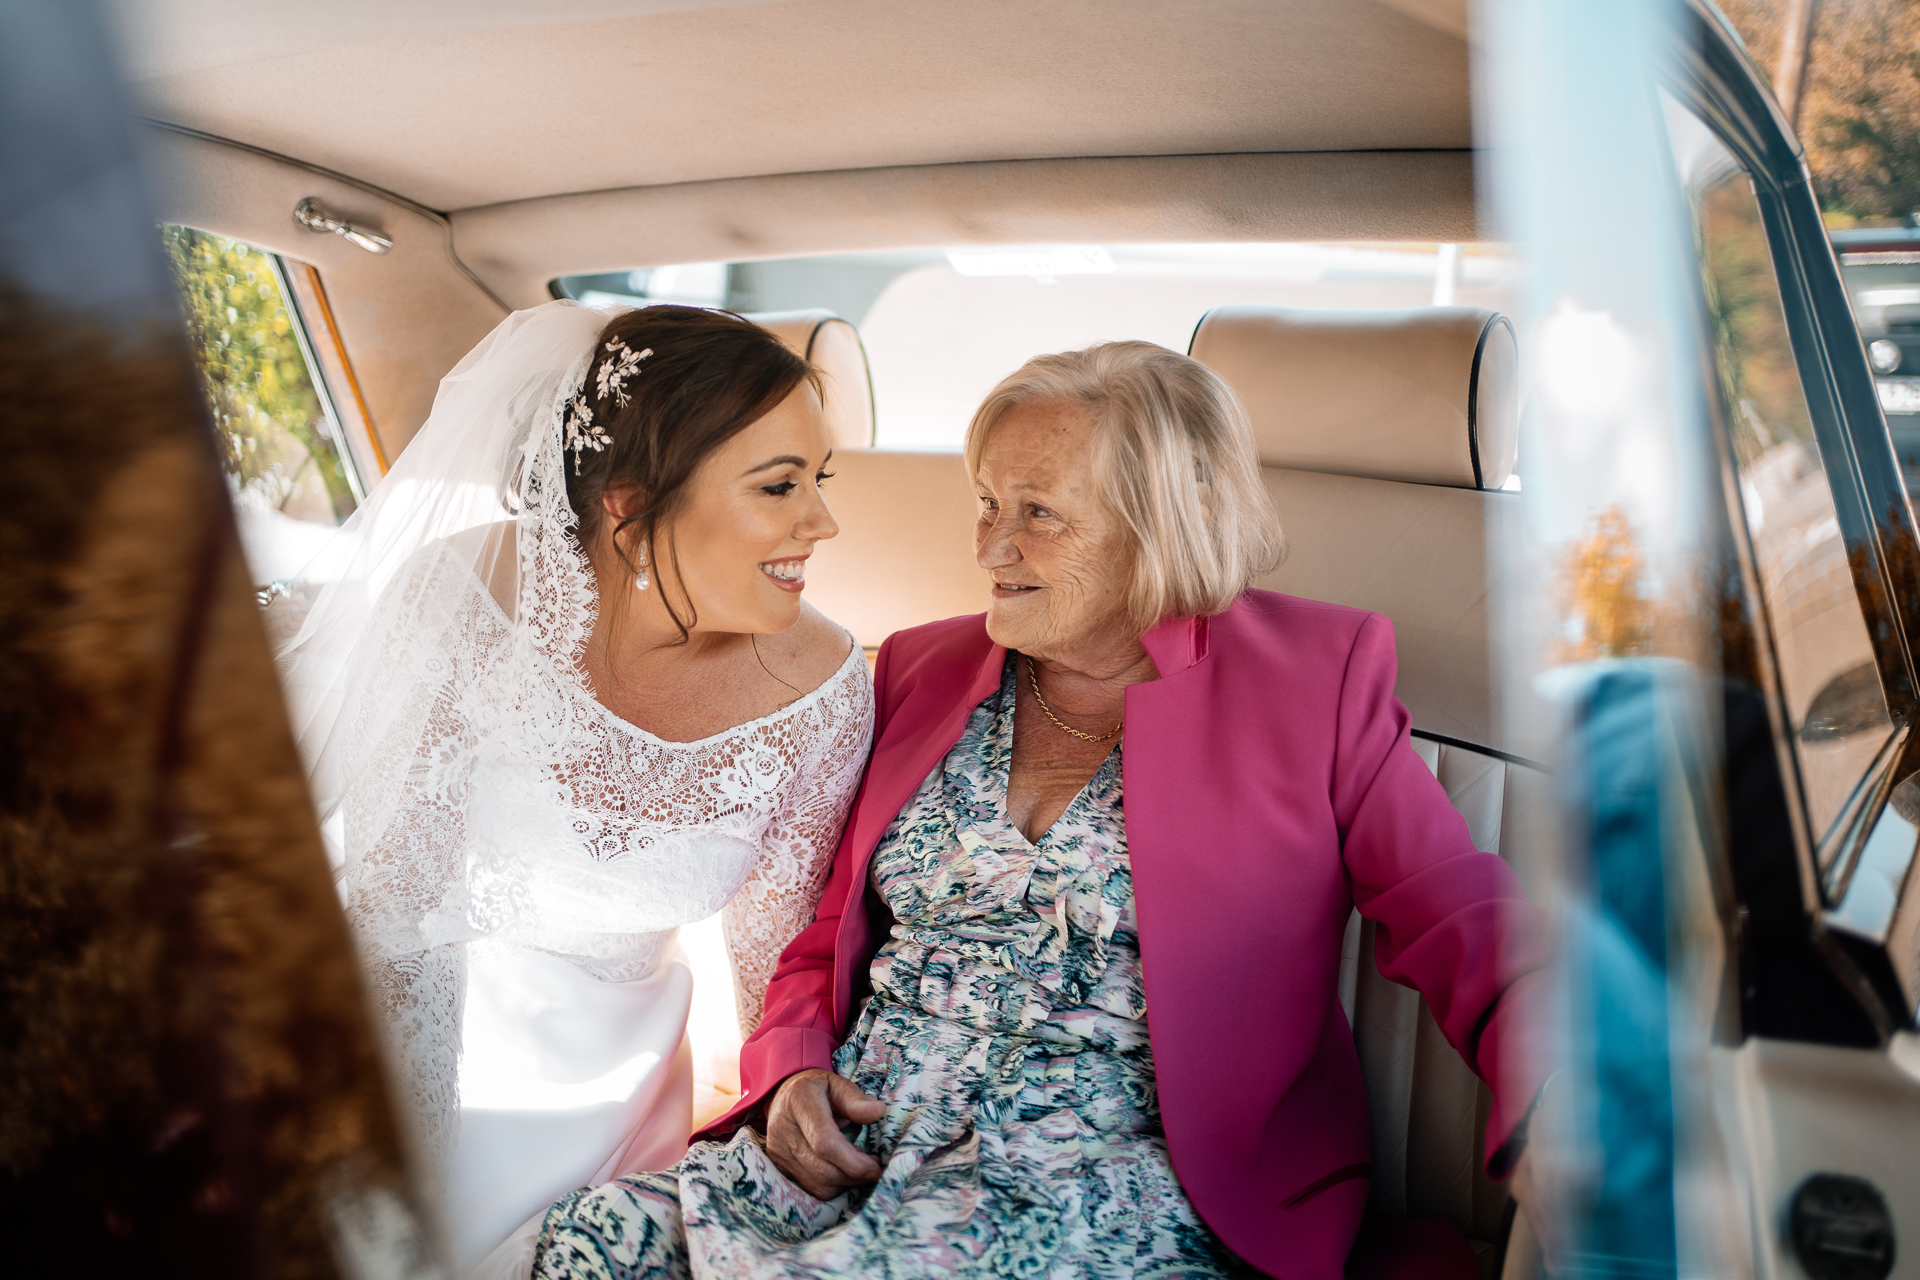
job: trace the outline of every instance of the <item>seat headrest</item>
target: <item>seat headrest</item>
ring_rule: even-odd
[[[749,314],[744,317],[774,333],[787,347],[815,365],[823,373],[824,391],[823,406],[833,449],[871,448],[875,437],[875,414],[867,357],[855,326],[827,309],[810,310]]]
[[[1517,350],[1512,325],[1499,312],[1471,307],[1433,307],[1404,310],[1312,310],[1262,305],[1216,307],[1200,320],[1188,352],[1231,384],[1245,404],[1264,466],[1476,489],[1498,489],[1512,474],[1517,448]]]

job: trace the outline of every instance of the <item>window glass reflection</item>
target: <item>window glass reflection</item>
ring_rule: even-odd
[[[305,351],[279,263],[271,254],[247,244],[183,227],[164,226],[161,233],[179,291],[202,382],[219,441],[222,465],[234,498],[244,550],[257,585],[291,578],[356,506],[355,478]]]
[[[1891,725],[1846,543],[1794,359],[1759,204],[1750,180],[1735,158],[1698,120],[1669,102],[1666,115],[1694,217],[1723,402],[1739,475],[1741,493],[1800,765],[1805,802],[1816,838],[1826,832],[1890,732]]]
[[[1503,244],[1231,242],[989,246],[895,250],[728,263],[702,263],[561,277],[551,282],[554,293],[592,303],[721,305],[746,313],[828,308],[857,326],[869,361],[880,448],[958,450],[974,409],[1001,378],[1037,352],[1070,350],[1111,339],[1143,339],[1184,352],[1199,320],[1214,306],[1248,303],[1318,308],[1402,308],[1455,304],[1507,309],[1507,292],[1518,275],[1516,258]]]

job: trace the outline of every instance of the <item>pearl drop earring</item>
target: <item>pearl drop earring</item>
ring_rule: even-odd
[[[638,590],[645,591],[650,588],[650,578],[647,571],[649,563],[647,541],[642,539],[638,547],[638,556],[639,570],[635,577],[635,585]]]

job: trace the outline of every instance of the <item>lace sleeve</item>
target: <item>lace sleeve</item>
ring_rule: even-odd
[[[443,1172],[457,1134],[459,1053],[466,977],[470,873],[466,817],[468,780],[479,735],[468,704],[478,670],[499,641],[502,625],[477,607],[477,583],[421,566],[384,605],[383,644],[356,666],[352,714],[343,727],[351,734],[350,782],[341,798],[339,892],[362,955],[372,999],[382,1017],[398,1096],[430,1171]]]
[[[442,714],[417,749],[385,828],[370,839],[353,841],[353,808],[347,810],[349,845],[360,842],[363,852],[342,869],[339,886],[347,916],[360,946],[371,996],[385,1031],[399,1103],[411,1122],[427,1168],[438,1175],[450,1157],[457,1130],[459,1052],[465,985],[465,944],[446,937],[445,916],[459,902],[464,870],[464,813],[447,783],[446,757],[462,755],[457,718]]]
[[[751,1034],[761,1019],[767,987],[782,951],[812,920],[843,824],[869,755],[873,718],[873,693],[864,662],[850,662],[833,679],[835,685],[806,718],[807,749],[801,755],[782,801],[766,831],[756,868],[722,910],[723,926],[734,974],[737,1019],[743,1037]]]

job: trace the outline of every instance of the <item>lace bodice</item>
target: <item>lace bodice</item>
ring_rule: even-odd
[[[573,959],[605,981],[624,981],[648,974],[674,929],[723,909],[741,983],[740,1017],[745,1028],[755,1026],[773,957],[809,917],[865,754],[872,699],[863,658],[856,649],[822,686],[767,716],[692,743],[666,742],[617,718],[571,681],[559,693],[566,714],[555,741],[520,724],[494,724],[468,765],[464,833],[477,874],[467,909],[469,925]],[[489,710],[525,708],[484,687],[470,723]],[[738,890],[750,885],[746,900],[734,906]]]
[[[567,957],[605,981],[628,981],[648,974],[678,928],[721,911],[736,976],[737,1009],[743,1033],[757,1026],[766,986],[779,952],[809,920],[866,753],[871,694],[863,657],[856,648],[822,686],[767,716],[692,743],[669,743],[619,719],[576,687],[568,690],[578,717],[561,758],[545,762],[492,748],[475,753],[465,823],[467,840],[490,883],[477,899],[483,917],[498,919],[495,935]]]
[[[367,851],[343,871],[341,889],[401,1051],[403,1076],[432,1149],[445,1152],[456,1112],[465,944],[481,939],[530,946],[564,957],[607,982],[644,978],[671,947],[678,927],[721,912],[735,975],[736,1005],[743,1033],[757,1025],[771,971],[785,945],[809,922],[870,743],[873,698],[863,655],[856,646],[824,684],[773,713],[693,743],[669,743],[614,716],[541,646],[517,643],[524,634],[472,575],[450,610],[440,567],[429,560],[412,574],[394,607],[431,614],[390,631],[419,637],[382,676],[382,698],[431,698],[420,741],[389,743],[389,768],[363,770],[344,807],[346,845]]]

